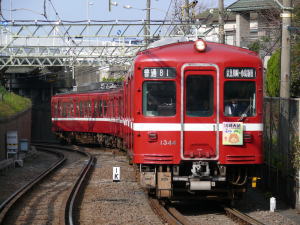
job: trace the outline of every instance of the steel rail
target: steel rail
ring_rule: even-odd
[[[80,192],[83,188],[84,181],[86,181],[88,177],[88,176],[92,169],[94,164],[95,158],[94,156],[93,156],[89,153],[81,151],[77,151],[79,152],[87,156],[88,156],[88,161],[84,168],[81,171],[80,175],[77,179],[68,198],[67,203],[67,207],[65,213],[65,220],[66,224],[71,225],[75,224],[74,223],[74,214],[73,212],[76,201],[78,201]]]
[[[228,217],[232,218],[235,221],[237,221],[241,223],[241,224],[252,225],[263,225],[265,224],[249,216],[248,215],[241,212],[236,209],[232,208],[229,208],[225,206],[223,206],[224,209]]]
[[[176,225],[181,224],[177,219],[172,216],[171,215],[159,202],[158,200],[153,198],[149,197],[149,203],[153,211],[158,214],[161,219],[166,223],[170,225]]]
[[[24,185],[15,192],[0,205],[0,224],[3,224],[3,222],[7,213],[16,202],[38,183],[47,176],[60,166],[66,161],[66,158],[64,154],[53,150],[41,148],[39,148],[36,150],[46,151],[52,154],[58,155],[59,156],[59,160],[55,162],[47,169],[35,178],[30,181],[26,184]]]
[[[183,215],[177,210],[173,207],[167,207],[167,211],[174,217],[182,224],[185,225],[191,225],[192,223]]]
[[[149,203],[154,212],[155,212],[161,217],[163,221],[170,225],[179,225],[177,224],[184,225],[191,225],[192,223],[184,216],[174,208],[173,207],[165,206],[164,206],[156,199],[149,197]]]
[[[73,148],[63,147],[55,145],[47,145],[47,147],[55,147],[53,148],[69,151],[78,153],[88,157],[88,161],[84,167],[83,167],[70,192],[69,193],[65,206],[64,219],[64,223],[68,225],[74,225],[74,211],[75,203],[78,201],[80,192],[83,188],[84,182],[87,180],[88,176],[92,169],[94,164],[95,158],[95,157],[90,154],[90,153],[78,150],[74,150]],[[45,145],[41,144],[37,144],[37,146],[42,146],[46,147]]]

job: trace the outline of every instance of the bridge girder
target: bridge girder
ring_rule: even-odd
[[[151,21],[150,25],[142,21],[116,21],[85,23],[68,23],[59,21],[51,22],[36,22],[11,23],[0,26],[1,37],[0,42],[0,69],[9,66],[35,66],[39,67],[52,66],[100,66],[124,64],[129,64],[137,52],[146,48],[146,40],[156,40],[161,38],[178,37],[184,36],[188,37],[192,37],[191,32],[192,29],[196,30],[201,24],[192,25],[188,23],[177,22],[155,21]]]

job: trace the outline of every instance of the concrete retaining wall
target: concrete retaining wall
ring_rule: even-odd
[[[34,105],[32,109],[32,122],[33,120],[32,127],[32,140],[35,141],[45,141],[49,142],[56,141],[55,136],[52,131],[51,128],[52,127],[51,116],[50,102],[41,104],[37,105]]]
[[[17,130],[18,132],[18,139],[28,139],[30,144],[31,136],[31,108],[28,109],[22,112],[18,113],[11,117],[5,118],[0,118],[0,160],[6,159],[7,152],[6,151],[6,132],[8,131]]]

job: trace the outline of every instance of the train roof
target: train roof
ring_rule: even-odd
[[[173,43],[147,49],[138,53],[135,62],[165,61],[166,62],[168,61],[180,63],[195,63],[195,62],[220,64],[228,62],[228,63],[237,61],[241,63],[260,63],[261,61],[257,54],[255,52],[242,48],[234,46],[222,44],[211,42],[206,42],[207,46],[205,52],[200,52],[195,49],[194,45],[194,41],[184,41],[178,40]]]
[[[77,95],[81,95],[79,96],[86,95],[92,95],[101,93],[105,94],[106,93],[111,93],[118,92],[122,87],[122,83],[120,82],[100,82],[98,83],[94,83],[91,87],[90,85],[90,89],[88,88],[83,89],[78,91],[72,91],[63,93],[59,93],[54,96],[55,97],[67,97]],[[112,86],[113,85],[115,86]]]

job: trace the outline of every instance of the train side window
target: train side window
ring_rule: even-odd
[[[66,117],[69,118],[70,116],[71,111],[69,110],[71,110],[69,101],[67,104],[66,102]]]
[[[111,117],[115,117],[115,110],[116,112],[115,107],[115,101],[113,98],[111,101],[111,108],[110,106],[111,110]]]
[[[62,117],[66,117],[67,115],[67,103],[64,102],[62,108]]]
[[[143,115],[148,116],[174,116],[176,113],[176,86],[174,81],[145,81],[143,84]]]
[[[103,111],[104,117],[107,117],[107,111],[108,105],[107,107],[107,102],[105,99],[103,102],[103,108],[104,110]]]
[[[251,116],[255,116],[256,114],[256,93],[255,82],[253,81],[227,81],[224,85],[224,115],[230,117]]]
[[[119,98],[118,101],[119,101],[118,105],[119,109],[119,118],[121,118],[123,114],[123,106],[121,98]]]
[[[58,116],[61,117],[62,117],[62,105],[60,101],[58,103]]]
[[[74,106],[72,102],[70,104],[70,116],[68,117],[73,117],[74,115]]]
[[[187,77],[186,82],[186,113],[188,116],[195,117],[207,117],[212,116],[213,112],[213,98],[214,100],[213,92],[213,80],[212,76],[206,75],[191,75]]]
[[[80,117],[83,117],[84,113],[83,112],[84,108],[83,110],[83,104],[81,100],[79,103],[79,107]]]
[[[80,116],[79,105],[79,104],[76,100],[75,104],[76,108],[75,111],[76,109],[76,115],[74,116],[79,117]]]
[[[93,110],[94,108],[93,113],[94,115],[93,116],[94,118],[99,117],[98,104],[99,103],[95,100],[94,102],[93,100],[94,105]]]
[[[87,104],[87,117],[91,117],[92,115],[92,106],[91,101],[88,101]]]
[[[98,105],[99,109],[99,117],[103,117],[103,110],[102,112],[103,105],[102,100],[100,100]]]

